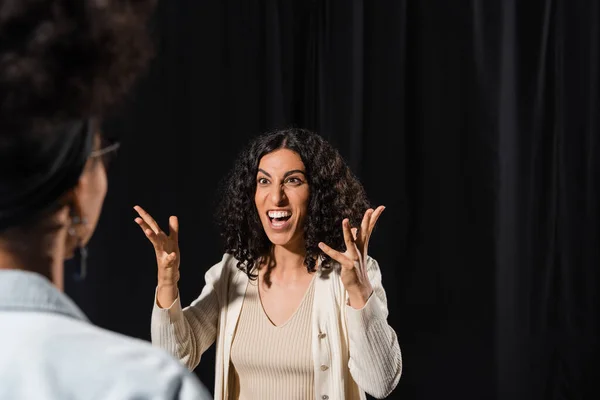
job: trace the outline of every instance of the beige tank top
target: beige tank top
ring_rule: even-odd
[[[229,385],[232,400],[314,400],[314,368],[311,343],[312,311],[314,292],[314,277],[298,308],[284,324],[275,327],[263,309],[258,290],[258,280],[250,281],[248,285],[231,350],[232,373]]]

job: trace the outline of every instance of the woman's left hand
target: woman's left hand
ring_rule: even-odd
[[[386,207],[380,206],[375,209],[368,209],[365,213],[360,228],[351,228],[348,219],[342,220],[342,226],[346,249],[344,253],[338,252],[322,242],[319,243],[319,248],[326,254],[341,264],[341,276],[342,282],[349,296],[350,305],[355,308],[362,308],[373,291],[372,286],[367,273],[366,263],[368,244],[371,234],[378,219]]]

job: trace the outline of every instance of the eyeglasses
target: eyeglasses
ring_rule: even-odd
[[[102,141],[103,143],[101,149],[95,150],[90,153],[90,157],[95,158],[99,156],[106,170],[109,166],[116,157],[117,151],[120,147],[120,142],[106,143],[107,140],[103,138]]]

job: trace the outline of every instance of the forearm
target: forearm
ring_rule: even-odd
[[[348,305],[355,309],[362,309],[366,304],[368,300],[373,292],[372,288],[362,288],[364,289],[350,290],[348,292]]]
[[[377,398],[382,398],[386,396],[394,389],[398,382],[402,371],[402,361],[400,349],[395,331],[387,324],[386,315],[378,298],[374,294],[360,310],[347,307],[347,319],[350,344],[350,357],[349,366],[351,374],[361,389]]]
[[[175,300],[159,300],[160,288],[156,289],[156,297],[152,316],[151,331],[152,343],[165,350],[183,363],[190,369],[194,369],[200,361],[202,353],[215,342],[219,308],[216,296],[211,287],[206,286],[198,299],[185,309],[181,308],[180,298],[176,295]],[[165,307],[160,307],[160,301],[172,301]],[[173,295],[173,291],[167,294]]]
[[[157,305],[161,308],[165,309],[170,307],[175,301],[178,297],[179,294],[177,285],[163,285],[159,284],[157,288]]]
[[[195,368],[199,362],[201,353],[198,351],[197,341],[189,323],[186,319],[181,308],[180,302],[178,298],[166,307],[159,307],[158,294],[159,290],[157,287],[157,296],[152,314],[151,325],[151,340],[154,345],[166,351],[174,357],[179,360],[191,370]]]
[[[361,389],[377,398],[385,397],[394,389],[400,378],[402,371],[402,361],[400,348],[396,333],[387,321],[388,314],[386,294],[381,283],[381,274],[377,262],[369,257],[368,262],[369,282],[372,289],[368,297],[365,293],[348,291],[348,305],[346,309],[346,319],[348,327],[350,358],[349,363],[350,371],[355,381]],[[367,300],[362,301],[365,295]]]

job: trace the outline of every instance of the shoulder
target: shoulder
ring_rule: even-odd
[[[153,346],[147,341],[130,337],[98,327],[87,322],[63,316],[54,315],[43,317],[46,329],[35,334],[36,340],[28,340],[26,349],[23,342],[22,357],[34,359],[39,368],[31,368],[37,376],[30,379],[45,381],[60,393],[69,393],[69,398],[88,398],[92,397],[105,398],[171,399],[196,398],[205,399],[206,390],[193,374],[163,350]],[[183,393],[189,393],[188,397],[182,396]]]
[[[153,346],[147,341],[127,336],[98,327],[88,323],[84,323],[77,329],[73,329],[73,333],[65,345],[69,348],[62,351],[66,353],[85,352],[91,359],[96,361],[96,367],[107,367],[103,369],[107,375],[118,375],[126,372],[135,374],[139,376],[146,375],[152,378],[161,375],[164,369],[181,373],[178,363],[162,350]]]
[[[153,346],[148,342],[119,335],[117,336],[109,335],[106,340],[105,355],[98,369],[107,371],[104,381],[106,386],[112,386],[112,391],[125,395],[129,398],[139,398],[143,399],[158,398],[174,399],[191,398],[208,398],[201,395],[206,393],[205,389],[193,374],[183,365],[162,349]]]
[[[225,277],[227,282],[232,276],[238,273],[243,273],[238,267],[239,262],[232,254],[225,253],[222,258],[219,262],[215,264],[206,272],[205,277],[207,283],[214,282],[221,280]]]
[[[196,398],[205,399],[206,390],[193,374],[180,363],[165,351],[153,346],[149,342],[139,339],[133,338],[90,325],[90,333],[87,337],[82,334],[82,340],[90,343],[82,343],[81,350],[85,347],[92,367],[88,366],[83,369],[87,376],[81,377],[81,380],[88,378],[93,374],[95,382],[99,383],[97,389],[98,393],[106,393],[106,398],[110,398],[115,393],[115,397],[147,399],[159,398],[170,399]],[[90,351],[95,354],[93,359]],[[109,393],[105,388],[111,388]]]

